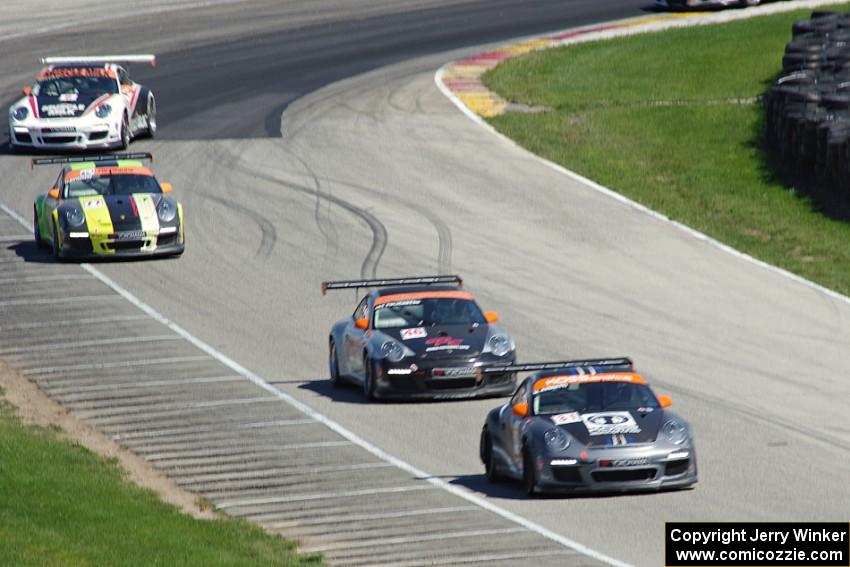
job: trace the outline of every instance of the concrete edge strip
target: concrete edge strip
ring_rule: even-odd
[[[590,179],[533,153],[498,131],[471,108],[444,82],[444,75],[460,61],[452,61],[439,68],[434,76],[436,86],[465,116],[511,146],[550,168],[589,188],[665,223],[670,224],[693,237],[752,264],[794,281],[843,303],[850,304],[850,297],[844,295],[782,268],[775,266],[736,249],[699,231],[672,219]],[[836,0],[805,0],[781,5],[773,5],[752,9],[752,13],[738,14],[720,19],[716,13],[710,16],[694,15],[688,20],[677,20],[675,28],[684,25],[706,25],[795,10],[837,4]],[[548,42],[540,48],[550,48],[575,43],[664,30],[674,25],[663,27],[654,22],[648,25],[621,26],[616,29],[601,33],[598,26],[561,31],[563,35],[575,34],[568,40]],[[517,54],[528,53],[528,49]]]
[[[308,416],[323,424],[339,435],[382,460],[391,464],[417,478],[499,516],[526,529],[583,555],[615,567],[632,567],[632,565],[608,556],[499,506],[465,488],[456,486],[443,479],[428,473],[374,445],[350,430],[287,393],[273,386],[264,379],[192,334],[154,309],[90,264],[82,263],[82,268],[150,317],[164,325],[210,356],[261,388]],[[33,230],[31,224],[16,212],[1,202],[0,209],[29,230]]]

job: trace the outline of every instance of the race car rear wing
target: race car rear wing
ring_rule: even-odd
[[[325,281],[321,283],[322,294],[325,296],[328,290],[346,289],[354,289],[372,287],[386,287],[408,285],[431,285],[449,283],[455,283],[462,287],[464,282],[461,277],[457,275],[439,275],[435,276],[426,276],[388,279],[356,280]]]
[[[137,152],[133,153],[120,153],[83,156],[45,158],[31,159],[31,170],[37,165],[49,165],[56,164],[75,163],[122,160],[142,160],[153,161],[153,157],[151,153],[147,152]]]
[[[631,359],[627,357],[619,357],[621,358],[577,360],[549,362],[543,362],[523,364],[514,364],[499,366],[489,366],[482,369],[484,374],[493,373],[546,371],[552,370],[556,371],[561,370],[581,368],[632,369],[633,363]]]
[[[152,54],[140,54],[136,55],[115,55],[93,56],[61,56],[43,57],[41,60],[43,64],[72,64],[76,63],[93,64],[120,63],[148,63],[152,66],[156,66],[156,56]]]

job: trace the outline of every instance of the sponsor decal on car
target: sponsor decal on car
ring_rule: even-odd
[[[640,466],[649,464],[649,459],[646,457],[638,457],[634,458],[612,459],[599,459],[599,466],[604,467],[621,467]]]
[[[402,340],[408,340],[426,337],[427,333],[426,329],[422,327],[418,327],[414,328],[401,329],[400,335]]]
[[[550,418],[555,425],[562,425],[580,422],[582,418],[578,412],[568,412],[570,413],[559,414],[550,416]]]
[[[133,231],[129,231],[119,232],[115,234],[116,240],[120,240],[124,241],[129,240],[140,240],[145,238],[145,230],[135,230]]]
[[[454,368],[434,368],[432,371],[432,377],[457,378],[473,377],[477,375],[478,371],[475,367],[456,367]]]
[[[85,109],[85,105],[81,104],[63,103],[59,103],[55,104],[50,104],[42,105],[40,109],[42,113],[52,117],[61,116],[73,116]]]
[[[406,300],[394,301],[385,303],[377,304],[375,307],[376,311],[384,308],[406,306],[417,305],[421,304],[421,300],[415,299]]]
[[[618,411],[616,412],[599,412],[582,414],[581,418],[590,436],[616,435],[638,433],[642,431],[628,411]]]
[[[450,337],[435,337],[427,340],[425,344],[427,345],[426,352],[440,351],[445,350],[468,350],[470,346],[463,344],[463,339],[458,339]]]

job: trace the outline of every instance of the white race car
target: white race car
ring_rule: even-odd
[[[23,89],[24,96],[11,106],[9,112],[9,139],[12,150],[23,149],[72,149],[77,150],[111,148],[125,149],[133,138],[141,134],[154,135],[157,127],[155,98],[150,89],[134,82],[126,69],[117,63],[148,63],[155,66],[155,55],[132,55],[126,56],[50,57],[41,59],[45,65],[34,84]]]

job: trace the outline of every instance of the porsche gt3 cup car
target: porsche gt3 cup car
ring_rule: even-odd
[[[150,153],[137,153],[86,157],[33,159],[32,165],[65,164],[50,191],[37,197],[34,204],[33,230],[36,243],[40,245],[51,245],[55,258],[66,258],[162,255],[178,255],[184,252],[184,230],[182,206],[169,195],[172,189],[170,184],[158,182],[150,169],[139,160],[151,160]]]
[[[397,279],[322,282],[323,294],[328,290],[378,287],[360,300],[352,315],[334,324],[329,335],[329,361],[331,382],[338,387],[344,380],[361,384],[367,398],[433,399],[509,395],[515,388],[515,374],[511,371],[485,374],[481,371],[489,366],[511,364],[515,359],[514,340],[496,324],[498,317],[493,311],[482,312],[471,294],[463,289],[459,276],[429,276]]]
[[[41,149],[71,149],[126,148],[133,138],[141,134],[154,135],[157,129],[155,96],[150,89],[134,82],[126,69],[116,63],[141,62],[156,64],[154,55],[135,55],[131,56],[51,57],[41,59],[46,66],[31,87],[24,88],[24,97],[12,104],[9,111],[9,138],[12,151],[20,148]]]
[[[514,372],[537,371],[522,382],[509,402],[489,412],[480,437],[480,457],[484,464],[488,480],[495,482],[505,477],[522,480],[529,495],[545,491],[565,491],[569,492],[650,490],[687,487],[698,481],[695,448],[689,424],[668,409],[671,403],[669,397],[655,395],[643,377],[633,371],[631,360],[621,358],[606,360],[585,360],[490,367],[483,372]]]

